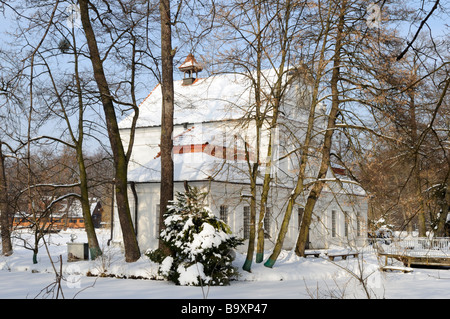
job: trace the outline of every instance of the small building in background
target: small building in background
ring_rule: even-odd
[[[85,221],[82,210],[80,201],[74,198],[64,199],[53,204],[51,209],[46,209],[54,199],[50,197],[47,197],[37,202],[32,209],[29,207],[28,211],[22,212],[17,212],[14,216],[13,223],[13,227],[17,229],[24,228],[34,228],[36,224],[44,231],[50,232],[55,231],[71,229],[81,229],[85,228]],[[103,212],[101,201],[96,198],[92,198],[90,201],[91,212],[94,225],[95,228],[99,228],[102,226]]]

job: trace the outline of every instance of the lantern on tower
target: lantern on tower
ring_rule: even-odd
[[[199,72],[200,72],[204,69],[203,68],[196,60],[193,54],[189,54],[186,59],[185,61],[179,68],[180,71],[184,72],[183,86],[184,85],[189,85],[193,83],[197,77]]]

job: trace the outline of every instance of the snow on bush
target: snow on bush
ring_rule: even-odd
[[[206,193],[201,193],[198,188],[189,187],[185,193],[177,193],[177,201],[172,203],[168,208],[164,221],[166,227],[160,234],[161,239],[170,249],[173,255],[165,257],[158,249],[147,254],[151,260],[160,263],[160,274],[166,278],[180,285],[191,285],[195,286],[210,285],[228,285],[229,281],[237,276],[237,271],[232,265],[233,257],[232,250],[243,242],[232,235],[229,226],[215,216],[203,203]]]

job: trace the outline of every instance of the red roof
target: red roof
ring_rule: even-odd
[[[186,59],[184,63],[179,67],[179,70],[183,71],[187,71],[191,70],[195,72],[199,72],[203,69],[201,65],[197,62],[193,55],[194,54],[189,54]]]

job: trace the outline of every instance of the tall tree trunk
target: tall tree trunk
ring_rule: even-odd
[[[88,181],[83,151],[83,147],[84,131],[83,127],[84,123],[84,111],[83,98],[79,72],[79,63],[74,30],[72,30],[74,53],[74,60],[75,78],[77,90],[79,114],[78,125],[78,139],[73,136],[77,157],[77,161],[79,169],[81,203],[84,220],[85,228],[87,235],[88,243],[91,259],[94,260],[99,256],[103,254],[102,253],[96,234],[90,209],[88,185]]]
[[[96,234],[90,210],[89,196],[88,191],[88,184],[86,170],[84,160],[82,154],[81,146],[79,151],[77,150],[78,163],[80,171],[80,183],[81,203],[85,226],[85,230],[87,234],[89,250],[90,254],[92,260],[94,260],[102,254]]]
[[[243,266],[243,270],[250,272],[254,254],[255,247],[256,229],[256,182],[255,184],[256,179],[252,176],[251,187],[251,195],[250,212],[249,239],[247,251],[246,259]]]
[[[271,158],[272,154],[272,142],[269,142],[268,149],[267,157],[269,161],[266,165],[267,165],[262,188],[260,204],[260,208],[258,225],[257,232],[258,238],[257,238],[256,263],[262,263],[264,256],[264,247],[265,233],[264,222],[265,216],[267,212],[267,206],[268,196],[270,188],[270,182],[272,179],[270,172],[270,168],[272,164]]]
[[[283,96],[283,86],[287,84],[283,82],[285,69],[285,64],[288,59],[290,39],[288,33],[290,20],[293,8],[291,5],[291,1],[287,1],[281,5],[284,9],[284,14],[280,13],[283,16],[283,20],[279,22],[283,25],[280,41],[281,47],[281,58],[280,60],[277,78],[273,91],[274,98],[272,108],[273,108],[270,129],[270,137],[267,154],[269,170],[266,170],[261,194],[259,219],[258,226],[258,238],[257,245],[256,262],[259,263],[263,262],[265,233],[264,224],[264,219],[267,212],[267,205],[272,177],[270,173],[270,170],[273,164],[272,158],[273,156],[273,149],[278,146],[276,138],[277,134],[276,131],[278,128],[278,119],[281,103]],[[262,43],[258,43],[258,48],[259,60],[261,60],[262,51],[264,50]],[[258,32],[261,33],[261,27],[258,23]],[[278,162],[277,158],[274,162]]]
[[[4,162],[4,158],[2,150],[2,143],[0,140],[0,226],[1,230],[2,250],[2,255],[6,256],[10,256],[13,252],[12,244],[11,239],[11,217],[10,206],[8,201],[8,197],[6,176]]]
[[[317,180],[309,193],[305,207],[299,234],[296,245],[296,254],[303,257],[308,239],[310,225],[314,208],[317,201],[322,191],[325,182],[320,181],[325,178],[330,166],[330,158],[332,141],[336,120],[339,110],[339,94],[338,85],[340,77],[341,56],[344,22],[345,13],[347,1],[343,1],[340,5],[339,22],[338,20],[335,48],[334,51],[332,76],[330,82],[332,97],[331,109],[328,118],[327,129],[325,133],[322,151],[322,157],[320,167],[317,176]]]
[[[290,195],[282,222],[274,248],[270,256],[263,266],[269,267],[269,268],[273,267],[282,249],[287,232],[293,210],[297,199],[304,190],[304,184],[306,168],[310,154],[310,148],[313,138],[315,123],[316,111],[319,101],[319,87],[323,76],[325,72],[325,67],[327,64],[325,61],[325,52],[328,45],[327,39],[330,28],[330,21],[331,7],[330,7],[324,33],[318,64],[317,75],[314,82],[310,108],[309,112],[308,121],[304,142],[301,147],[300,166],[296,184]]]
[[[438,192],[438,201],[437,201],[440,207],[440,213],[437,225],[436,233],[435,236],[438,237],[445,237],[445,226],[446,224],[449,211],[450,197],[450,192],[446,182],[445,183]]]
[[[422,192],[422,184],[420,174],[420,166],[419,153],[418,149],[417,152],[414,156],[413,171],[413,175],[414,187],[416,191],[416,196],[419,206],[417,215],[418,219],[419,237],[426,237],[425,205]],[[409,106],[410,120],[411,139],[412,143],[416,143],[418,139],[418,133],[416,115],[415,90],[413,86],[408,93],[410,101]],[[415,76],[416,71],[413,71]],[[415,70],[415,68],[412,69]]]
[[[173,73],[173,58],[175,54],[172,45],[170,6],[170,0],[160,0],[161,31],[161,49],[162,71],[162,107],[161,130],[161,141],[160,145],[161,153],[161,173],[160,196],[160,230],[164,229],[164,215],[167,209],[167,204],[174,199],[174,190],[173,175],[174,165],[172,157],[173,142],[172,138],[173,130],[174,98]],[[160,239],[159,247],[166,255],[170,255],[170,250]]]
[[[284,72],[283,63],[282,65],[279,71],[279,78],[275,90],[275,95],[270,131],[269,142],[267,156],[268,160],[262,188],[260,204],[260,209],[258,227],[258,236],[257,247],[256,262],[260,264],[263,260],[264,254],[264,242],[265,236],[264,221],[267,210],[267,204],[273,172],[271,172],[274,161],[272,160],[273,154],[273,149],[278,146],[276,143],[276,134],[279,110],[281,99],[281,80]],[[283,55],[282,61],[284,62],[285,55]],[[274,162],[278,162],[276,158]],[[275,169],[279,169],[276,166]]]
[[[93,31],[89,15],[88,0],[79,0],[82,27],[85,33],[90,55],[90,59],[93,67],[94,77],[101,95],[101,99],[106,120],[108,135],[113,155],[115,174],[115,191],[118,213],[123,236],[125,252],[125,261],[130,262],[137,261],[140,257],[140,252],[131,216],[128,199],[127,186],[127,178],[128,160],[122,142],[120,135],[113,102],[102,64],[94,31]]]
[[[305,136],[305,140],[302,146],[302,150],[298,178],[295,187],[291,193],[288,202],[282,222],[274,248],[271,255],[265,263],[264,266],[272,268],[276,261],[282,249],[287,232],[294,206],[299,195],[303,192],[306,167],[309,154],[309,150],[311,142],[313,129],[314,128],[315,112],[317,104],[318,89],[317,82],[316,83],[313,95],[313,99],[310,110],[307,129]]]
[[[250,272],[255,249],[255,241],[257,232],[256,227],[256,219],[257,207],[256,203],[257,199],[257,181],[260,157],[261,133],[261,129],[263,122],[261,115],[261,94],[262,96],[261,87],[261,64],[262,54],[261,23],[261,11],[260,4],[258,1],[254,6],[256,17],[257,30],[256,31],[257,42],[256,55],[257,55],[256,62],[256,79],[253,80],[254,85],[256,114],[255,113],[256,147],[257,152],[255,161],[250,166],[250,162],[248,162],[249,166],[251,198],[250,201],[250,226],[246,259],[243,266],[243,270]],[[262,222],[261,218],[258,224],[258,230]],[[249,153],[247,151],[247,160],[250,161]],[[257,260],[261,258],[257,254]]]

